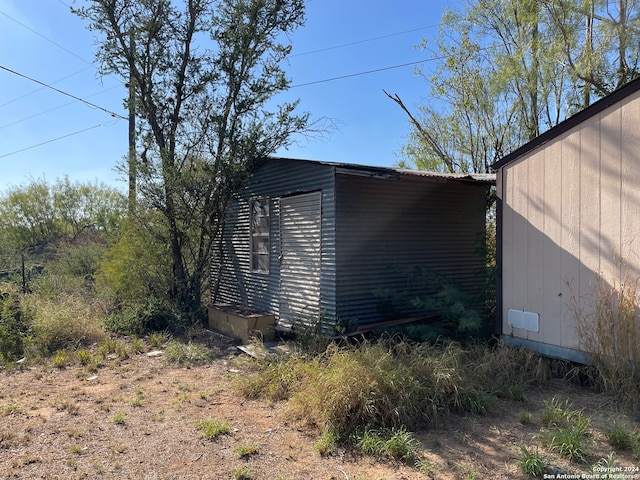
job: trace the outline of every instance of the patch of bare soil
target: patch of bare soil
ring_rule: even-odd
[[[344,449],[323,458],[314,448],[316,434],[286,420],[284,404],[270,404],[263,400],[246,400],[233,390],[233,376],[244,374],[230,351],[223,351],[213,363],[204,367],[182,368],[169,364],[161,357],[151,357],[144,353],[133,355],[126,360],[112,359],[94,374],[79,366],[63,368],[32,366],[0,373],[0,474],[2,478],[39,479],[111,478],[124,479],[205,479],[332,480],[488,479],[526,479],[518,465],[521,445],[540,452],[550,464],[559,466],[566,472],[592,472],[592,465],[612,451],[600,429],[622,415],[606,397],[563,381],[554,381],[544,388],[527,392],[524,402],[497,400],[487,414],[480,416],[452,416],[444,426],[418,434],[424,448],[421,470],[410,464],[387,460],[377,460]],[[538,424],[543,401],[554,397],[569,401],[592,417],[588,463],[571,463],[541,445],[538,437],[542,427]],[[233,429],[231,433],[208,441],[195,426],[198,421],[211,418],[227,421]],[[617,465],[629,466],[640,465],[629,452],[618,452]],[[520,421],[524,411],[532,412],[532,423],[524,426]],[[255,453],[240,457],[239,447],[255,447]]]

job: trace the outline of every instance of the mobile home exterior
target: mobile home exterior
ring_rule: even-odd
[[[339,322],[353,328],[386,320],[375,293],[383,289],[410,290],[414,287],[407,282],[407,273],[416,268],[428,269],[448,275],[470,292],[483,288],[483,278],[477,274],[484,267],[485,257],[480,247],[485,231],[485,209],[488,187],[495,182],[493,176],[447,175],[359,165],[276,158],[272,158],[256,171],[236,195],[228,213],[224,231],[222,252],[212,264],[213,304],[228,303],[275,314],[279,329],[288,330],[298,321],[309,323],[320,321],[324,330],[331,333]]]
[[[494,166],[497,173],[498,218],[498,267],[497,332],[510,344],[526,346],[549,356],[587,363],[589,359],[576,327],[577,314],[586,319],[595,313],[595,292],[602,280],[609,286],[619,285],[627,278],[638,279],[640,274],[640,106],[640,80],[635,80],[558,125],[504,158]]]

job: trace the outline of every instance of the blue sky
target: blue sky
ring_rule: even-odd
[[[84,22],[69,12],[68,4],[73,0],[0,0],[0,80],[0,192],[36,178],[43,178],[51,182],[66,175],[73,181],[100,181],[125,189],[125,182],[113,167],[127,153],[127,122],[19,76],[25,75],[92,103],[101,108],[126,116],[123,100],[127,93],[122,81],[115,77],[99,77],[94,65],[95,33],[87,30]],[[294,145],[277,153],[286,157],[387,166],[399,161],[398,154],[409,133],[407,117],[383,92],[398,93],[410,108],[429,102],[429,86],[423,78],[414,74],[415,66],[407,66],[361,75],[356,74],[429,59],[431,54],[415,48],[426,37],[432,46],[439,33],[437,26],[446,7],[456,6],[449,0],[307,0],[307,24],[292,35],[293,51],[287,69],[293,87],[281,98],[301,100],[299,110],[311,112],[313,118],[328,117],[336,123],[338,129],[322,141],[296,137]],[[426,74],[437,67],[434,61],[424,64]],[[349,77],[331,81],[322,81],[343,76]]]

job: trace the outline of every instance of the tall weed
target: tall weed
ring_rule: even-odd
[[[323,362],[316,363],[316,368],[308,369],[291,398],[290,411],[293,416],[310,424],[334,430],[342,437],[363,425],[373,428],[398,428],[408,425],[419,427],[438,423],[449,411],[459,409],[460,374],[457,368],[459,353],[452,345],[439,350],[424,344],[410,347],[403,343],[392,345],[365,342],[359,346],[341,349],[334,345],[328,349]]]
[[[334,432],[341,443],[348,440],[349,436],[364,429],[379,431],[423,428],[439,424],[449,412],[468,411],[483,414],[491,404],[495,390],[505,390],[504,385],[520,384],[523,388],[549,377],[543,368],[545,364],[523,351],[500,345],[493,348],[477,345],[467,349],[454,342],[447,342],[436,345],[403,341],[391,338],[375,341],[363,341],[355,345],[338,345],[333,343],[321,354],[313,356],[300,353],[276,359],[267,356],[262,360],[251,361],[255,371],[237,379],[237,386],[244,395],[250,397],[265,397],[272,401],[288,399],[288,413],[290,417],[324,432]],[[511,372],[505,365],[511,365]]]
[[[598,281],[593,292],[593,302],[584,309],[574,297],[572,308],[576,322],[576,329],[583,349],[588,352],[597,372],[597,382],[603,390],[618,399],[622,404],[635,409],[640,408],[640,320],[638,314],[640,299],[638,288],[638,280],[629,279],[627,275],[621,284],[607,283],[602,276],[598,276]]]
[[[57,297],[44,297],[35,295],[23,297],[24,310],[29,315],[31,327],[29,345],[40,353],[47,355],[60,350],[82,346],[87,346],[101,341],[107,336],[101,326],[102,312],[98,306],[90,300],[73,295],[64,295]]]
[[[265,357],[265,359],[251,362],[255,370],[255,374],[244,375],[236,379],[235,385],[239,392],[249,398],[265,397],[270,401],[279,401],[288,399],[299,387],[303,379],[322,368],[320,356],[308,358],[297,355],[292,355],[280,358]]]
[[[477,343],[466,346],[466,361],[465,370],[473,383],[482,387],[488,387],[490,391],[500,396],[518,400],[516,393],[521,391],[525,387],[542,383],[549,379],[553,372],[552,361],[535,353],[531,350],[523,348],[513,348],[501,343],[491,346],[484,343]]]

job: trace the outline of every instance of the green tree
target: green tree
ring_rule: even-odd
[[[63,229],[56,215],[49,184],[44,180],[34,180],[27,185],[20,187],[14,187],[8,190],[0,201],[0,228],[3,250],[25,250],[38,247],[58,237],[62,234]]]
[[[559,38],[563,53],[563,60],[576,80],[582,94],[582,101],[578,106],[583,108],[589,105],[593,100],[610,93],[638,76],[638,62],[640,55],[640,2],[635,0],[541,0],[541,6],[548,14],[551,24],[560,34]]]
[[[0,237],[3,251],[26,251],[33,252],[57,245],[61,241],[74,239],[83,232],[94,232],[105,239],[109,236],[113,237],[117,231],[125,212],[126,204],[123,196],[117,189],[98,183],[70,182],[68,177],[50,184],[43,179],[33,180],[26,185],[10,188],[0,199]]]
[[[151,237],[168,247],[171,269],[169,299],[185,312],[195,314],[201,311],[201,302],[216,238],[221,228],[227,204],[235,190],[265,156],[288,144],[291,134],[307,128],[308,114],[294,115],[297,102],[273,106],[272,98],[290,85],[280,65],[292,48],[282,43],[288,33],[304,23],[304,0],[187,0],[180,2],[165,0],[92,0],[86,8],[76,10],[101,37],[97,54],[105,73],[115,73],[127,80],[132,79],[139,130],[138,209],[158,211],[161,221],[137,223],[139,228],[148,229]]]
[[[167,244],[150,235],[150,229],[139,228],[140,217],[135,221],[129,220],[125,221],[118,242],[109,248],[105,253],[101,262],[97,278],[100,283],[104,283],[110,292],[122,303],[126,305],[143,305],[148,298],[162,298],[170,288],[171,268],[171,257]],[[157,212],[150,217],[160,217]],[[151,223],[153,218],[148,218],[147,222]]]
[[[408,114],[412,130],[409,142],[403,150],[404,166],[452,172],[489,172],[491,164],[596,99],[612,91],[637,75],[639,4],[634,0],[618,0],[615,4],[602,0],[524,0],[516,2],[501,0],[468,0],[459,11],[448,11],[444,17],[434,56],[443,62],[430,78],[431,92],[430,104],[419,107],[417,113],[411,112],[399,95],[386,94]],[[422,49],[431,48],[425,40]]]

